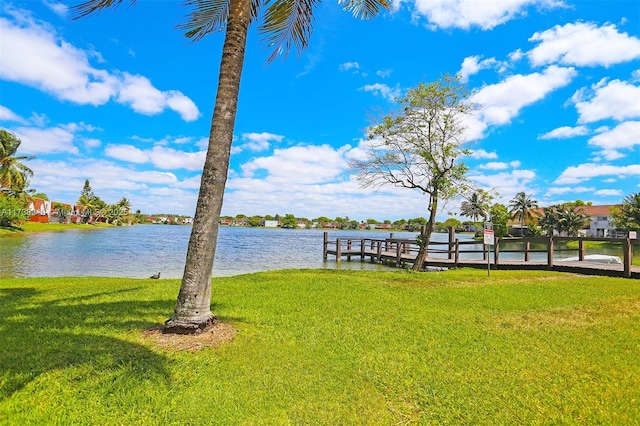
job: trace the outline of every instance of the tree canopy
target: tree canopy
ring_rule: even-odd
[[[34,156],[16,155],[18,149],[22,141],[14,134],[0,128],[0,188],[16,193],[22,192],[28,187],[30,177],[33,176],[33,171],[22,162],[35,158]]]
[[[640,193],[632,193],[625,197],[622,203],[613,209],[612,214],[613,222],[617,229],[620,229],[625,231],[636,230],[636,231],[640,230]]]
[[[429,218],[421,234],[421,249],[414,264],[414,269],[421,270],[427,254],[427,243],[433,230],[439,202],[450,199],[469,188],[469,182],[466,178],[467,167],[458,158],[469,152],[462,147],[465,141],[463,120],[477,108],[469,101],[470,93],[457,76],[446,75],[436,81],[426,84],[422,83],[407,92],[406,96],[397,100],[399,106],[396,113],[384,117],[369,128],[369,140],[364,155],[351,161],[350,166],[361,186],[378,189],[385,185],[417,190],[428,196],[427,210]]]

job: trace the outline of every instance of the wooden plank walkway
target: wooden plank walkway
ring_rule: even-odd
[[[506,260],[500,257],[499,240],[496,241],[495,250],[490,253],[491,263],[491,270],[548,270],[581,274],[632,278],[640,279],[640,267],[631,265],[631,245],[622,241],[623,247],[627,247],[628,254],[624,256],[623,264],[606,264],[583,261],[566,261],[554,259],[553,239],[550,239],[546,249],[529,250],[529,242],[541,243],[541,238],[535,238],[530,241],[522,239],[517,242],[526,243],[525,250],[503,250],[502,252],[514,252],[523,253],[524,260]],[[325,236],[323,255],[325,259],[330,255],[335,256],[338,261],[344,257],[349,261],[353,257],[378,263],[391,263],[399,267],[413,265],[419,248],[415,241],[404,239],[337,238],[335,242],[329,241],[327,232]],[[472,250],[461,250],[465,246],[483,246],[483,244],[475,241],[462,243],[450,238],[450,242],[432,242],[429,247],[446,246],[446,249],[431,249],[423,267],[428,268],[457,268],[464,267],[482,269],[488,269],[488,262],[486,256],[486,251]],[[529,260],[529,253],[546,253],[546,261]],[[460,258],[461,253],[467,254],[467,258]],[[468,258],[471,253],[475,254],[473,259]],[[590,239],[581,239],[585,241]],[[604,239],[595,239],[599,241]]]

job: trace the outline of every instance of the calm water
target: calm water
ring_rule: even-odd
[[[182,276],[191,226],[139,225],[139,226],[10,235],[0,237],[0,277],[81,276],[147,277],[160,271],[165,278],[178,278]],[[323,231],[256,228],[220,227],[213,276],[224,276],[277,269],[298,268],[365,269],[379,270],[392,268],[365,262],[336,262],[334,257],[324,261],[322,256],[323,242]],[[329,232],[329,238],[348,237],[388,238],[389,232],[351,231]],[[413,238],[414,234],[406,233],[395,233],[399,237]]]
[[[79,276],[147,277],[160,271],[163,278],[182,278],[191,226],[138,225],[130,227],[123,227],[7,235],[0,237],[0,277]],[[270,228],[220,227],[213,276],[225,276],[279,269],[302,268],[381,270],[396,268],[358,260],[337,262],[332,255],[325,262],[322,256],[324,230],[297,230]],[[370,238],[389,238],[389,232],[357,231],[331,231],[328,238],[332,241],[339,237]],[[523,258],[522,254],[502,253],[500,258],[519,260]],[[432,241],[447,241],[447,234],[433,234]],[[546,260],[546,253],[532,253],[531,260]],[[395,232],[397,238],[414,238],[416,234]],[[481,254],[463,254],[460,258],[481,259]],[[558,253],[558,258],[576,256],[574,252]],[[601,254],[621,255],[618,249],[611,252],[599,250]],[[456,234],[461,241],[473,237],[468,234]]]

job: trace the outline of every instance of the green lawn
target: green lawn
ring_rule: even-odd
[[[67,223],[63,224],[55,223],[48,223],[26,222],[22,224],[10,227],[0,227],[0,235],[24,232],[41,232],[62,231],[82,229],[96,229],[104,227],[113,227],[113,225],[103,223],[85,224]]]
[[[484,271],[462,270],[434,273],[311,270],[281,271],[213,279],[213,311],[238,331],[233,341],[217,348],[194,352],[160,349],[140,332],[164,321],[172,310],[180,281],[101,278],[0,279],[0,425],[80,424],[216,425],[239,424],[373,424],[640,424],[640,282],[636,280],[537,272]]]

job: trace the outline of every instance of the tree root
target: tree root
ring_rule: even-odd
[[[183,321],[173,318],[166,321],[163,328],[163,333],[182,334],[184,335],[189,334],[199,334],[211,327],[218,321],[218,317],[212,314],[201,321]]]

